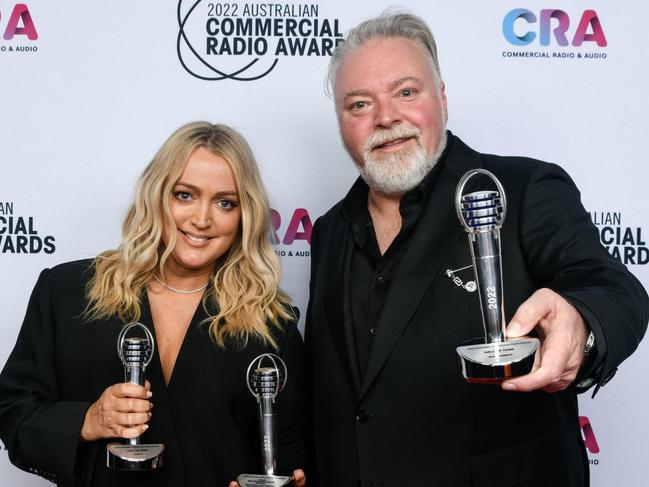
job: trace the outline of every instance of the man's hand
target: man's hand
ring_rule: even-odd
[[[306,480],[305,476],[304,471],[300,469],[297,469],[293,471],[292,479],[293,477],[293,487],[306,487]],[[240,487],[237,481],[233,481],[229,483],[229,487]]]
[[[541,341],[540,349],[537,353],[534,369],[527,375],[505,381],[501,384],[504,390],[519,391],[530,391],[541,389],[550,393],[566,389],[575,379],[584,358],[583,352],[587,336],[586,326],[580,314],[568,301],[552,290],[544,288],[537,291],[519,307],[507,328],[507,338],[525,336],[535,328]]]

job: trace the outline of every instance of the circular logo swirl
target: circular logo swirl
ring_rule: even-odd
[[[238,81],[253,81],[261,78],[267,75],[274,69],[278,62],[278,58],[274,59],[268,68],[264,68],[262,59],[257,57],[248,62],[242,67],[231,72],[227,72],[212,65],[209,60],[199,54],[186,30],[187,23],[190,21],[197,8],[202,3],[202,0],[195,0],[191,5],[187,11],[183,13],[183,4],[190,4],[192,0],[188,2],[179,0],[177,11],[177,20],[179,29],[177,39],[177,53],[180,63],[187,72],[198,79],[210,81],[218,81],[226,79],[230,79]],[[195,67],[190,67],[189,64],[190,59],[186,59],[186,56],[192,57]],[[241,76],[248,71],[255,73],[248,76]],[[199,69],[203,69],[203,73],[198,72]]]

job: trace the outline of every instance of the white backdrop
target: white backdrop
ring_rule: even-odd
[[[286,0],[176,1],[55,2],[32,0],[24,4],[0,0],[0,231],[0,364],[4,363],[13,346],[31,290],[42,267],[90,256],[119,244],[121,222],[136,179],[166,137],[181,124],[199,119],[230,124],[246,135],[257,155],[279,222],[277,251],[282,255],[283,285],[304,313],[307,300],[310,223],[344,195],[357,174],[339,141],[332,104],[323,91],[328,49],[351,26],[391,5],[383,0],[290,2]],[[426,18],[436,35],[449,104],[449,128],[479,151],[530,156],[559,163],[571,174],[582,191],[583,201],[610,247],[648,287],[649,281],[645,188],[648,175],[644,137],[649,121],[649,46],[644,35],[649,3],[633,0],[619,4],[603,1],[481,1],[403,0],[402,5]],[[580,399],[594,486],[646,486],[649,420],[646,410],[649,383],[643,365],[649,358],[646,344],[623,365],[614,380],[592,400],[586,394]],[[11,467],[5,451],[0,451],[0,486],[45,486],[45,481]],[[527,17],[515,20],[511,29],[518,38],[532,31],[534,39],[524,46],[514,45],[503,32],[503,21],[513,9],[527,9]],[[238,19],[252,18],[251,31],[230,32]],[[553,29],[564,24],[567,47]],[[585,14],[586,31],[577,27]],[[254,55],[235,53],[241,47]],[[609,241],[620,230],[619,241]]]

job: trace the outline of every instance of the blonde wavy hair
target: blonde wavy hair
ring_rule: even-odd
[[[155,274],[164,275],[164,268],[176,242],[176,227],[170,211],[169,201],[173,187],[180,178],[192,153],[199,148],[204,148],[228,162],[231,167],[239,196],[241,219],[237,238],[229,250],[216,263],[210,283],[203,297],[203,305],[208,315],[210,336],[218,346],[223,348],[232,341],[240,347],[245,346],[251,336],[277,349],[269,324],[279,327],[283,320],[294,319],[289,297],[279,288],[280,270],[279,260],[270,243],[270,211],[268,201],[252,150],[244,138],[229,126],[194,121],[177,129],[163,145],[140,177],[131,206],[128,210],[122,228],[122,243],[117,249],[105,251],[94,259],[94,275],[87,285],[88,304],[84,313],[88,319],[98,319],[116,316],[125,322],[140,320],[141,313],[140,297]],[[164,246],[162,238],[165,224],[170,229],[168,247]]]

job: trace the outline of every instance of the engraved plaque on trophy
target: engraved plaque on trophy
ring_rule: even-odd
[[[124,366],[125,381],[144,386],[144,372],[152,358],[154,350],[154,340],[150,330],[140,323],[135,322],[124,326],[119,335],[117,343],[117,352]],[[127,443],[112,442],[107,445],[107,466],[112,469],[123,471],[149,471],[162,467],[162,455],[164,448],[164,444],[140,444],[140,437],[129,439]],[[144,331],[145,337],[126,337],[127,333],[135,327],[140,327]]]
[[[455,206],[458,217],[468,236],[484,328],[484,336],[462,343],[457,349],[459,364],[462,375],[468,382],[497,384],[508,378],[527,374],[533,369],[536,351],[539,346],[539,340],[533,337],[507,338],[504,311],[503,280],[502,270],[500,229],[505,219],[507,206],[504,190],[499,180],[491,173],[483,169],[475,169],[466,173],[459,182],[455,194]],[[485,190],[463,194],[465,186],[469,180],[480,173],[490,178],[498,190]]]
[[[277,414],[275,404],[276,397],[286,384],[287,376],[286,365],[279,356],[267,353],[254,358],[247,370],[246,377],[248,388],[257,401],[260,430],[262,460],[264,472],[263,474],[241,474],[237,480],[241,487],[279,487],[292,485],[292,478],[288,476],[282,476],[276,475],[277,450],[276,419]]]

